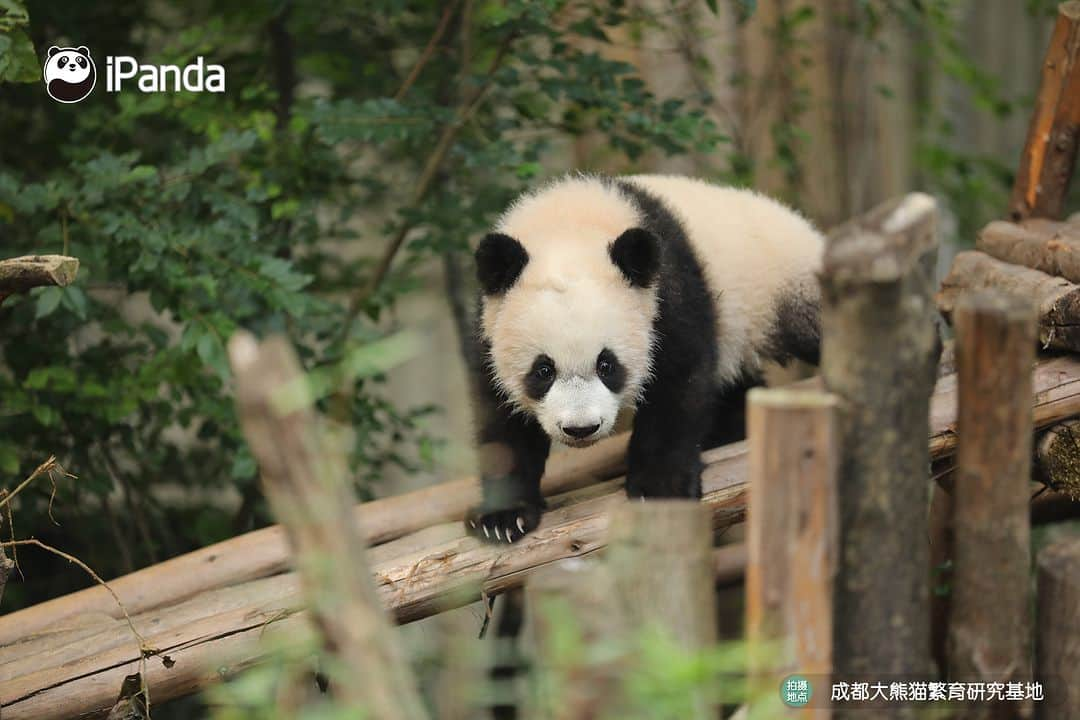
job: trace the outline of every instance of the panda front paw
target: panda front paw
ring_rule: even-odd
[[[473,508],[464,519],[467,533],[483,541],[494,544],[506,544],[516,542],[539,525],[544,507],[536,503],[521,502],[509,508],[500,510],[491,510],[481,507]]]

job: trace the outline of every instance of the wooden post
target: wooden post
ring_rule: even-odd
[[[748,556],[746,583],[746,611],[751,683],[750,718],[776,718],[784,706],[777,691],[785,675],[796,672],[810,680],[814,700],[825,696],[825,706],[812,701],[799,715],[816,720],[828,719],[829,678],[832,668],[833,621],[832,596],[837,557],[836,490],[838,455],[837,398],[820,391],[752,390],[748,407],[749,467]]]
[[[913,194],[881,206],[830,235],[822,270],[823,347],[821,368],[826,388],[839,397],[841,456],[838,485],[841,555],[834,599],[834,675],[839,678],[925,675],[929,668],[927,508],[929,456],[923,438],[928,434],[929,399],[934,386],[939,346],[932,295],[936,249],[934,200],[924,194]],[[898,709],[877,717],[912,717],[915,709]],[[848,710],[836,709],[834,713],[847,718]]]
[[[526,587],[526,605],[530,611],[535,660],[532,664],[532,677],[538,688],[529,704],[526,716],[540,720],[586,720],[607,715],[618,695],[620,669],[615,656],[605,660],[596,658],[595,648],[604,642],[610,646],[629,631],[619,610],[612,573],[606,565],[581,558],[570,558],[543,569],[531,577]]]
[[[1029,651],[1029,602],[1030,542],[1029,499],[1032,433],[1031,389],[1035,342],[1036,311],[1030,299],[986,291],[961,298],[954,314],[959,387],[958,410],[958,454],[953,493],[954,560],[948,639],[948,677],[961,682],[1002,682],[1030,680]],[[969,706],[965,718],[1019,718],[1022,708],[1017,702],[985,703]]]
[[[717,635],[715,594],[712,553],[713,521],[711,514],[699,502],[684,500],[654,500],[646,502],[629,502],[615,509],[611,522],[608,556],[621,609],[629,628],[637,631],[653,629],[665,635],[679,647],[688,651],[698,651],[715,644]],[[690,717],[710,717],[716,714],[708,697],[700,695],[691,699],[694,710]]]
[[[1059,218],[1075,165],[1078,142],[1080,138],[1080,0],[1071,0],[1058,5],[1058,17],[1044,61],[1040,86],[1012,194],[1010,206],[1012,220],[1018,221],[1031,217]]]
[[[1080,610],[1080,537],[1070,537],[1042,550],[1038,555],[1036,669],[1036,677],[1044,686],[1045,701],[1035,704],[1037,717],[1041,720],[1080,720]]]
[[[282,522],[294,552],[305,596],[326,647],[341,663],[341,672],[331,674],[332,692],[376,720],[422,720],[425,716],[410,669],[391,631],[389,619],[376,593],[363,536],[356,526],[351,510],[355,499],[347,480],[343,451],[318,434],[305,380],[293,350],[281,335],[259,344],[249,333],[239,332],[228,343],[229,358],[235,375],[237,408],[244,434],[259,465],[262,485],[276,517]]]

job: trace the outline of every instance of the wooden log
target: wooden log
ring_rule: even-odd
[[[1041,434],[1036,443],[1035,462],[1039,479],[1052,489],[1066,494],[1075,501],[1080,501],[1080,420],[1069,420],[1051,427]]]
[[[618,688],[623,668],[617,653],[601,660],[583,649],[603,645],[614,648],[629,629],[614,596],[616,592],[613,575],[605,564],[580,558],[570,558],[535,573],[526,584],[526,599],[532,621],[533,659],[530,664],[531,682],[536,689],[526,706],[525,717],[546,720],[585,720],[605,716],[619,694]]]
[[[842,551],[834,598],[834,671],[838,677],[925,675],[929,669],[927,508],[930,457],[924,444],[940,346],[932,297],[936,249],[934,200],[917,193],[874,210],[863,219],[830,235],[822,270],[822,375],[827,389],[838,396],[841,453],[838,496]],[[914,717],[914,708],[888,710],[882,717]],[[858,710],[834,709],[838,717],[858,716]]]
[[[476,601],[482,593],[495,594],[521,585],[530,572],[563,559],[591,554],[605,545],[611,508],[625,503],[625,496],[618,481],[601,485],[602,495],[592,488],[578,491],[586,500],[557,499],[536,531],[509,548],[494,547],[465,536],[459,521],[447,528],[446,540],[432,542],[419,549],[411,536],[372,549],[373,573],[382,602],[404,623]],[[295,618],[302,603],[294,572],[255,581],[262,584],[257,596],[274,598],[227,610],[156,633],[156,624],[168,618],[168,608],[133,619],[148,644],[160,652],[146,663],[150,671],[145,677],[157,702],[208,684],[215,676],[199,663],[245,667],[266,655],[254,636],[234,643],[224,641],[264,627],[268,629]],[[0,698],[5,720],[63,719],[85,712],[107,710],[124,675],[139,670],[139,649],[126,624],[115,624],[110,641],[99,640],[115,649],[100,654],[88,643],[76,640],[81,656],[55,665],[26,662],[27,674],[16,676],[0,664]],[[710,509],[714,530],[742,520],[744,508],[745,453],[741,443],[705,453],[709,465],[703,474],[704,502]],[[170,659],[166,672],[160,672],[165,657]],[[296,633],[296,624],[289,622],[289,633]]]
[[[1029,494],[1032,432],[1031,385],[1036,317],[1032,302],[1005,294],[986,292],[961,297],[954,313],[959,381],[959,442],[953,494],[954,560],[948,646],[948,677],[967,682],[1030,681],[1029,648],[1029,596],[1030,551]],[[969,705],[965,718],[1005,718],[1031,715],[1018,702],[985,702]]]
[[[0,304],[9,295],[20,292],[25,292],[35,287],[44,286],[66,286],[74,281],[80,264],[77,258],[58,255],[34,255],[8,259],[0,261]]]
[[[131,614],[141,613],[230,585],[276,574],[288,569],[292,559],[283,528],[277,525],[246,533],[109,581],[110,586]],[[376,545],[434,525],[463,518],[467,509],[480,501],[479,484],[475,478],[463,478],[412,492],[356,505],[353,516],[371,544]],[[0,617],[0,649],[35,634],[55,632],[82,615],[100,614],[115,618],[123,617],[113,597],[104,587],[95,586]],[[556,495],[618,476],[625,464],[626,433],[600,442],[587,449],[558,454],[551,459],[541,487],[545,495]]]
[[[1059,5],[1057,21],[1044,60],[1040,86],[1010,201],[1011,218],[1016,221],[1032,217],[1060,218],[1075,164],[1078,141],[1080,137],[1080,1],[1070,0]]]
[[[836,485],[838,456],[837,399],[826,392],[779,390],[752,390],[748,404],[749,472],[748,561],[746,583],[746,627],[750,676],[752,680],[749,713],[751,718],[770,718],[784,715],[784,707],[776,690],[786,675],[795,672],[824,681],[832,672],[833,621],[832,598],[838,554]],[[831,717],[830,709],[817,705],[803,709],[799,715],[821,720]]]
[[[715,548],[713,552],[713,565],[715,580],[718,586],[734,585],[744,581],[746,568],[748,560],[748,550],[745,543],[735,543]]]
[[[1042,550],[1037,558],[1037,602],[1036,677],[1044,686],[1045,702],[1035,703],[1037,717],[1041,720],[1080,720],[1080,600],[1080,537],[1070,537]]]
[[[1034,269],[1049,275],[1058,276],[1075,283],[1080,281],[1080,229],[1077,225],[1043,220],[1031,220],[1022,224],[1000,221],[992,222],[980,231],[976,243],[976,248],[999,260]]]
[[[336,660],[330,673],[333,693],[354,709],[378,720],[422,720],[428,716],[420,701],[415,679],[392,630],[376,591],[366,556],[365,541],[350,512],[355,500],[348,480],[343,446],[318,432],[310,394],[294,351],[283,336],[275,336],[260,344],[251,334],[241,331],[232,336],[227,349],[235,380],[238,415],[246,439],[259,466],[262,485],[274,513],[286,529],[304,589],[304,598],[327,651]]]
[[[967,292],[995,289],[1035,302],[1038,313],[1038,338],[1043,347],[1075,351],[1080,350],[1080,287],[1062,278],[1048,275],[1039,271],[997,260],[979,251],[966,251],[958,254],[936,298],[940,310],[947,315],[951,315],[960,296]]]
[[[712,519],[709,511],[694,500],[654,500],[622,504],[613,516],[609,537],[608,560],[615,579],[616,596],[630,629],[656,632],[680,649],[692,653],[711,647],[717,640],[717,619],[714,577],[712,570]],[[716,717],[718,710],[710,692],[702,688],[689,699],[690,717]],[[647,635],[641,641],[650,642],[651,638]]]

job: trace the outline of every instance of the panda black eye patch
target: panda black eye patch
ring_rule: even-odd
[[[555,363],[550,357],[544,354],[540,354],[535,359],[529,371],[525,377],[523,383],[526,394],[532,400],[537,401],[543,398],[551,387],[556,377]]]
[[[597,375],[607,388],[614,393],[620,392],[626,384],[626,369],[619,361],[616,355],[610,349],[604,348],[597,357],[596,368]]]

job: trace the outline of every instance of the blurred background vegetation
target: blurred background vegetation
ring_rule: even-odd
[[[935,193],[949,216],[946,240],[967,245],[977,227],[1003,213],[1056,3],[1052,0],[497,0],[343,1],[243,0],[228,2],[0,0],[0,258],[33,253],[71,253],[83,263],[76,285],[9,298],[0,309],[0,485],[11,488],[52,453],[74,477],[41,478],[21,493],[0,529],[19,536],[32,535],[76,554],[107,578],[270,522],[234,415],[223,343],[236,328],[289,334],[306,364],[345,388],[326,399],[326,409],[353,429],[352,466],[361,496],[382,495],[471,471],[470,420],[462,339],[470,332],[473,294],[468,247],[514,195],[535,182],[567,170],[682,172],[755,187],[788,200],[825,227],[911,188]],[[198,55],[227,68],[225,94],[105,92],[104,56],[131,55],[145,63],[185,65]],[[76,106],[54,103],[40,84],[40,60],[50,45],[88,45],[98,64],[98,87]],[[35,556],[4,594],[6,611],[87,585],[60,560]],[[392,340],[402,327],[420,332],[420,350]]]

